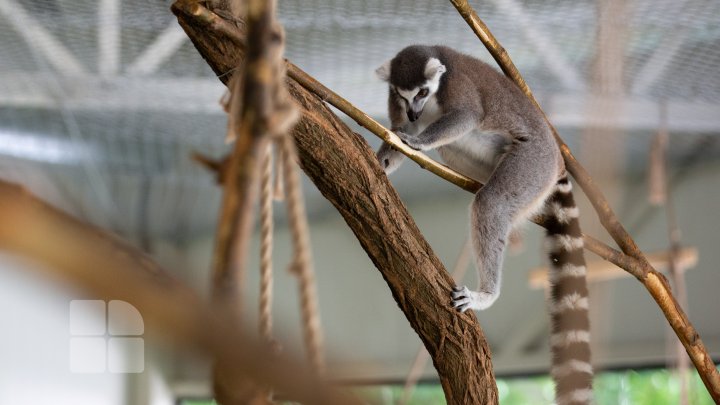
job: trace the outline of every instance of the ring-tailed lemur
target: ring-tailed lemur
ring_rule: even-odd
[[[510,231],[515,224],[536,214],[545,213],[550,258],[552,263],[551,279],[552,283],[550,309],[552,320],[551,346],[553,355],[552,374],[556,382],[557,404],[588,403],[592,396],[592,368],[590,362],[588,304],[582,236],[579,229],[578,215],[560,151],[542,114],[514,83],[484,62],[442,46],[414,46],[406,48],[376,70],[377,75],[389,84],[389,114],[393,131],[410,147],[420,150],[436,149],[450,167],[486,184],[477,193],[471,206],[471,233],[478,273],[478,291],[455,287],[451,293],[453,307],[463,312],[469,309],[481,310],[489,307],[499,296],[503,254]],[[394,171],[405,157],[385,142],[378,151],[378,159],[388,173]]]

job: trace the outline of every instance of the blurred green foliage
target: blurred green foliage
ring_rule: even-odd
[[[631,370],[612,372],[603,372],[596,375],[594,383],[595,403],[599,405],[667,405],[679,403],[680,381],[676,373],[667,369]],[[498,390],[501,405],[553,405],[554,387],[550,376],[539,376],[526,378],[501,378],[497,380]],[[424,384],[418,386],[408,404],[415,405],[433,405],[445,403],[441,387],[437,384]],[[712,405],[713,402],[697,373],[693,370],[690,374],[689,403],[695,405]],[[391,386],[389,387],[376,387],[375,390],[391,390],[393,396],[365,396],[370,402],[378,404],[392,404],[402,396],[402,386]]]
[[[667,405],[679,403],[680,387],[680,380],[675,372],[667,369],[637,370],[598,373],[595,377],[594,385],[595,401],[597,405]],[[498,390],[501,405],[553,405],[554,388],[550,377],[546,376],[523,378],[501,378],[497,380]],[[370,386],[356,387],[352,390],[371,404],[394,405],[402,397],[403,385],[376,385]],[[437,405],[445,403],[443,392],[439,384],[418,384],[410,401],[409,405]],[[694,369],[690,374],[690,391],[689,403],[695,405],[713,405],[712,400]],[[184,400],[180,405],[217,405],[213,400]]]

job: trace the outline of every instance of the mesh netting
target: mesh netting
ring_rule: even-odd
[[[211,176],[191,164],[186,156],[194,149],[216,157],[223,153],[224,118],[217,102],[224,90],[206,64],[177,27],[167,1],[127,0],[110,1],[80,0],[7,0],[0,2],[0,176],[25,183],[50,200],[78,214],[131,235],[141,230],[176,235],[210,229],[219,197]],[[449,3],[441,1],[280,0],[279,14],[287,32],[287,55],[295,63],[370,114],[379,117],[385,116],[386,88],[373,76],[373,69],[410,43],[443,43],[491,62],[490,56]],[[711,119],[720,105],[720,3],[707,1],[641,1],[635,1],[621,17],[626,30],[622,38],[624,94],[647,103],[684,103],[702,108]],[[582,97],[590,92],[599,16],[595,1],[473,1],[473,5],[500,40],[542,102],[566,94]],[[704,127],[677,128],[675,154],[694,152],[694,146],[716,132],[712,120]],[[653,131],[647,130],[628,147],[631,154],[644,156],[647,135]],[[120,25],[117,45],[101,46],[105,34],[112,36],[113,21]],[[117,15],[101,9],[107,4],[117,4]],[[572,146],[577,128],[564,131]]]

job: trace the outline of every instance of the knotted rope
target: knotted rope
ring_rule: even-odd
[[[303,324],[303,332],[308,358],[318,374],[322,374],[324,370],[323,335],[320,320],[310,244],[307,220],[301,188],[300,177],[295,163],[297,154],[292,138],[287,135],[277,140],[280,145],[287,207],[288,211],[290,230],[293,243],[294,256],[289,267],[290,272],[298,278],[301,304],[301,313]]]

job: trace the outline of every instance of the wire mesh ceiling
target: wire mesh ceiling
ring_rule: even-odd
[[[226,150],[223,139],[225,121],[217,101],[224,89],[179,28],[169,10],[170,1],[128,0],[0,0],[0,176],[23,183],[62,207],[129,236],[144,232],[178,237],[212,228],[219,196],[211,176],[191,164],[187,156],[194,150],[218,157]],[[658,120],[641,116],[656,113],[659,103],[668,103],[674,112],[675,155],[684,156],[718,132],[720,107],[720,2],[703,0],[659,1],[629,1],[619,23],[626,27],[622,35],[622,93],[639,111],[626,127],[641,135],[627,142],[633,159],[646,154],[647,137]],[[490,62],[491,58],[447,1],[279,0],[279,14],[287,32],[287,57],[371,115],[384,116],[387,89],[373,75],[373,69],[409,43],[446,44]],[[494,0],[472,4],[506,48],[544,105],[572,106],[592,95],[592,70],[597,53],[599,10],[596,2]],[[570,143],[582,125],[561,107],[547,107],[562,113],[559,124]]]

